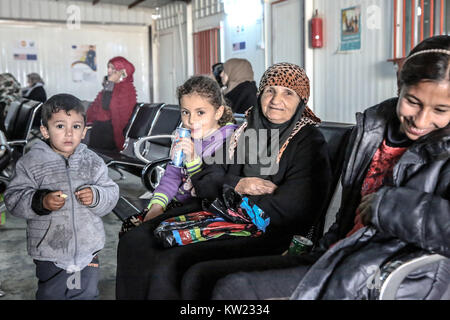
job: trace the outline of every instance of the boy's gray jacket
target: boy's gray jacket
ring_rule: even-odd
[[[67,159],[53,151],[44,141],[38,141],[32,147],[16,164],[16,172],[5,193],[5,203],[8,210],[12,215],[27,219],[27,246],[28,252],[33,259],[53,262],[62,269],[74,271],[80,270],[89,264],[96,253],[104,247],[105,239],[105,234],[101,217],[111,212],[119,199],[119,186],[108,177],[108,170],[103,160],[85,145],[81,143],[72,155]],[[48,189],[54,191],[61,191],[68,196],[62,208],[47,215],[37,215],[32,209],[32,199],[35,192],[41,189]],[[84,186],[90,186],[94,195],[94,200],[91,206],[85,206],[78,202],[74,194],[77,189]]]

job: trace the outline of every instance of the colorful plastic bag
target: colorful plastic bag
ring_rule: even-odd
[[[6,221],[6,206],[5,206],[3,194],[0,194],[0,226],[1,226],[5,225]]]
[[[251,203],[247,197],[243,198],[230,187],[225,187],[222,199],[216,199],[208,206],[206,210],[187,214],[165,220],[154,230],[154,236],[161,241],[164,247],[182,246],[183,245],[220,238],[228,238],[238,236],[247,236],[256,237],[261,235],[266,229],[270,222],[270,218],[266,216],[263,210]]]

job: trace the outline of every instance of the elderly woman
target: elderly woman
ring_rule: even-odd
[[[22,94],[24,98],[36,101],[44,102],[48,99],[47,98],[46,92],[44,88],[44,82],[38,73],[31,73],[27,75],[27,79],[28,87],[23,90]]]
[[[303,69],[293,64],[284,63],[272,66],[264,74],[260,82],[258,104],[248,112],[247,120],[234,134],[222,153],[225,158],[218,157],[212,165],[203,164],[203,169],[191,176],[198,198],[213,200],[221,195],[224,184],[230,185],[239,193],[247,196],[270,217],[271,223],[261,237],[237,237],[232,239],[214,240],[165,249],[160,246],[153,235],[153,231],[160,221],[180,214],[180,208],[175,209],[145,223],[126,234],[119,240],[116,291],[118,299],[179,299],[181,295],[180,288],[184,273],[195,263],[214,259],[235,258],[268,254],[280,254],[286,250],[294,234],[306,235],[323,208],[324,200],[328,193],[331,173],[326,142],[316,126],[319,120],[306,105],[309,95],[309,81]],[[185,212],[192,212],[196,209],[194,204],[186,211],[187,205],[182,207]],[[252,136],[258,140],[246,144],[247,136]],[[260,147],[255,151],[250,147],[255,145]]]

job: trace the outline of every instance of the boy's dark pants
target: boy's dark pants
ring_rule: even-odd
[[[99,263],[97,255],[95,256],[89,265],[79,272],[69,273],[65,270],[57,267],[53,262],[33,260],[36,265],[36,275],[38,279],[38,289],[36,293],[36,300],[92,300],[98,298]]]

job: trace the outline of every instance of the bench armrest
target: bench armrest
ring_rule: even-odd
[[[156,135],[143,137],[138,139],[134,144],[133,149],[135,157],[144,163],[147,164],[151,162],[151,161],[145,158],[141,153],[141,145],[146,142],[149,141],[159,139],[167,139],[167,138],[171,139],[175,136],[167,134],[165,135]]]
[[[398,267],[391,273],[389,275],[383,283],[380,290],[379,300],[394,300],[397,294],[398,289],[405,278],[413,271],[429,264],[438,262],[447,258],[441,255],[435,254],[425,255],[411,260],[404,263]]]

